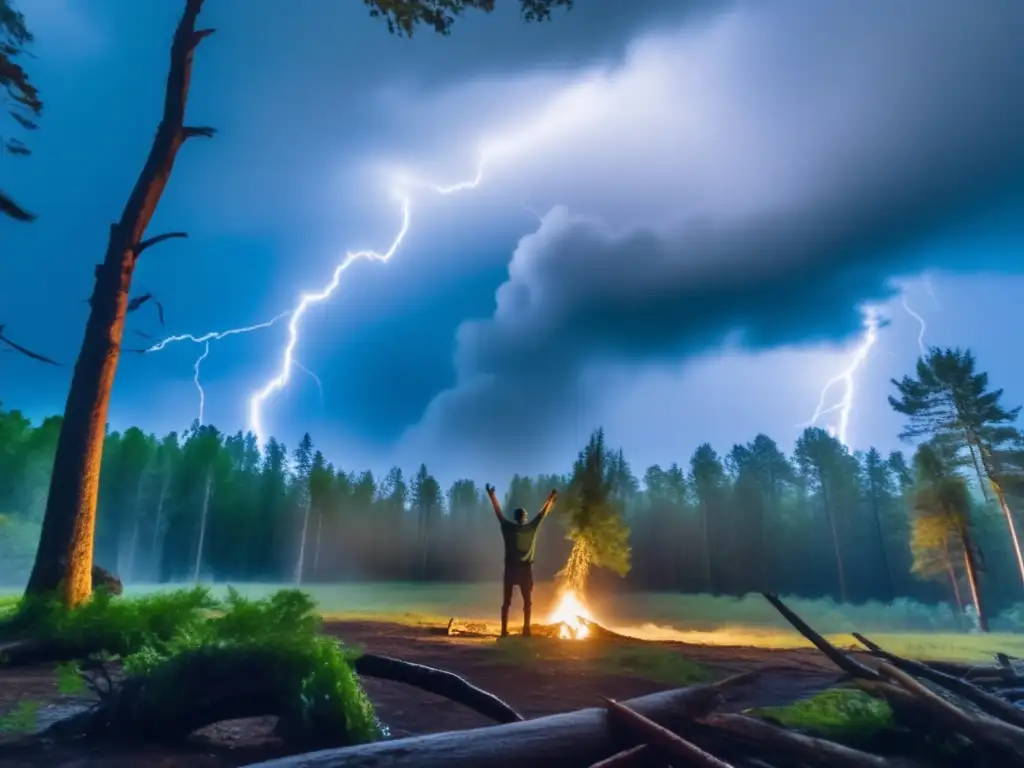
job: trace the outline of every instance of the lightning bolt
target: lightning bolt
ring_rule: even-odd
[[[318,389],[321,407],[322,409],[324,406],[324,391],[322,381],[313,371],[301,364],[297,360],[293,360],[293,364],[313,379],[316,384]]]
[[[295,360],[295,350],[299,343],[302,320],[309,307],[329,299],[340,285],[343,274],[353,264],[362,260],[368,260],[386,263],[398,252],[411,226],[412,197],[405,191],[396,194],[401,203],[401,224],[388,249],[382,252],[366,250],[348,252],[335,269],[329,282],[316,292],[303,293],[295,307],[289,311],[288,339],[282,354],[280,366],[277,374],[251,395],[249,403],[249,424],[260,446],[264,446],[263,408],[268,399],[288,386],[293,367],[300,367]],[[398,180],[400,190],[414,187],[426,189],[440,195],[449,195],[459,192],[474,189],[482,182],[486,157],[482,151],[472,178],[449,185],[438,185],[409,176],[401,176]]]
[[[199,394],[199,403],[198,422],[201,426],[204,422],[205,400],[205,392],[200,379],[200,368],[202,363],[209,355],[211,350],[210,342],[219,340],[229,336],[252,332],[271,327],[280,320],[287,316],[288,312],[284,312],[262,323],[220,331],[209,332],[199,336],[188,334],[175,335],[164,338],[143,351],[147,353],[160,352],[170,344],[186,341],[204,345],[204,350],[194,363],[193,369],[194,373],[193,382]]]
[[[166,337],[143,351],[149,353],[161,351],[170,344],[185,341],[202,344],[211,341],[216,341],[231,336],[255,331],[271,327],[283,318],[288,316],[289,312],[283,312],[269,320],[253,325],[220,331],[209,332],[198,337],[192,334],[185,334]]]
[[[194,373],[193,381],[199,393],[199,408],[198,421],[199,425],[203,425],[204,421],[205,397],[205,393],[200,380],[200,368],[202,363],[208,356],[210,352],[210,343],[208,339],[204,345],[204,351],[196,361],[193,367]]]
[[[917,340],[921,356],[926,356],[926,347],[924,341],[925,335],[927,330],[927,326],[924,318],[910,307],[905,295],[902,298],[902,306],[907,313],[919,323],[919,331]]]
[[[194,365],[194,382],[200,394],[199,422],[204,421],[205,393],[200,382],[199,371],[201,364],[210,353],[210,341],[217,341],[229,336],[252,332],[270,327],[285,317],[290,317],[287,342],[283,351],[278,373],[251,396],[249,402],[249,424],[260,446],[265,445],[262,412],[266,401],[274,394],[285,388],[290,381],[293,368],[298,368],[312,377],[316,383],[323,403],[323,387],[319,377],[295,359],[295,350],[300,340],[301,322],[309,307],[329,299],[340,285],[342,276],[351,265],[364,259],[386,263],[397,253],[409,230],[411,223],[412,198],[407,191],[396,193],[401,205],[401,224],[389,247],[384,251],[364,250],[348,252],[335,269],[329,282],[318,291],[303,293],[295,307],[262,323],[199,335],[185,334],[169,336],[143,351],[150,353],[164,350],[169,344],[186,341],[205,345],[203,352]],[[398,189],[420,188],[445,196],[477,188],[482,183],[487,154],[482,151],[479,155],[474,177],[448,185],[440,185],[422,180],[410,175],[401,175],[395,180]]]
[[[844,444],[848,446],[848,429],[856,392],[855,376],[877,341],[879,324],[879,318],[875,309],[866,309],[864,320],[864,332],[861,342],[856,348],[848,367],[828,381],[821,391],[818,404],[811,419],[801,427],[811,426],[827,414],[839,411],[839,417],[837,426],[828,430]],[[840,384],[844,387],[840,401],[826,408],[826,400],[830,391]]]

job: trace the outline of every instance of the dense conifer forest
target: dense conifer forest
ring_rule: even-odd
[[[563,497],[538,547],[538,577],[551,577],[564,562],[570,546],[564,535],[573,512],[572,488],[600,473],[593,486],[619,511],[629,530],[627,550],[614,555],[626,589],[739,595],[760,590],[850,602],[912,600],[970,605],[975,581],[984,607],[995,612],[1021,601],[1022,581],[1008,525],[1019,495],[1020,436],[1015,427],[1017,409],[1004,410],[968,351],[934,349],[913,375],[895,383],[891,405],[907,417],[908,453],[852,452],[822,428],[806,428],[789,455],[767,434],[733,447],[697,444],[690,456],[666,457],[666,464],[637,469],[597,431],[578,461],[540,477],[514,476],[503,495],[506,507],[538,509],[553,486]],[[500,544],[481,479],[460,479],[444,490],[425,464],[411,472],[395,466],[384,476],[331,464],[308,434],[292,448],[271,439],[261,452],[253,434],[228,434],[198,422],[185,432],[158,437],[136,428],[109,432],[105,443],[96,539],[97,560],[131,582],[225,581],[314,582],[357,580],[494,580],[499,572]],[[19,585],[31,566],[61,419],[54,416],[34,425],[16,410],[3,410],[0,423],[0,579]],[[959,413],[942,398],[974,404]]]

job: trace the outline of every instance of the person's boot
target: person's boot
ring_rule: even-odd
[[[524,623],[522,635],[525,637],[531,637],[531,617],[532,607],[529,603],[524,606]]]
[[[508,620],[509,607],[504,605],[503,604],[501,611],[501,637],[508,637],[508,632],[507,628]]]

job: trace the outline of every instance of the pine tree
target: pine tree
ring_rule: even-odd
[[[917,360],[916,379],[906,376],[900,381],[892,380],[899,397],[889,396],[890,406],[908,419],[900,438],[909,439],[924,437],[930,439],[960,465],[970,462],[978,478],[982,492],[988,500],[988,487],[992,490],[1006,521],[1016,557],[1020,578],[1024,584],[1024,559],[1014,517],[1002,488],[1010,465],[1002,459],[1022,444],[1021,434],[1014,426],[1021,408],[1006,409],[999,403],[1004,390],[989,390],[988,373],[976,371],[976,361],[970,350],[932,348],[927,356]]]
[[[823,514],[831,533],[835,562],[837,571],[840,601],[847,602],[847,583],[840,529],[840,513],[843,488],[844,468],[850,468],[850,462],[855,462],[841,442],[821,428],[811,427],[806,429],[797,441],[794,457],[805,479],[810,483],[810,487],[817,490],[821,498]]]
[[[38,91],[19,61],[33,41],[33,37],[26,26],[24,16],[12,6],[11,0],[0,0],[0,88],[6,95],[5,102],[10,117],[21,129],[31,131],[38,127],[37,122],[43,107]],[[34,217],[0,189],[0,213],[19,221],[32,221]],[[29,155],[31,151],[27,145],[18,139],[7,136],[5,131],[0,137],[0,155],[23,156]]]
[[[335,481],[333,466],[327,463],[321,451],[316,451],[312,463],[309,480],[309,493],[310,507],[316,520],[312,576],[315,582],[319,576],[319,566],[324,518],[329,509],[331,498],[331,491]]]
[[[305,554],[308,535],[311,510],[310,480],[314,462],[314,452],[312,440],[310,434],[305,432],[293,455],[294,465],[294,483],[296,500],[302,516],[302,521],[299,547],[294,569],[293,578],[294,584],[301,584],[303,579],[305,560]]]
[[[567,538],[573,542],[574,553],[563,575],[571,588],[583,590],[590,565],[606,568],[623,577],[630,570],[630,556],[629,531],[623,519],[623,505],[615,498],[613,470],[609,465],[603,430],[599,429],[592,436],[577,458],[564,500],[559,500],[560,507],[568,519]]]
[[[862,468],[867,504],[875,530],[886,593],[888,601],[894,600],[895,596],[891,569],[889,559],[886,533],[883,524],[883,517],[889,508],[893,496],[892,479],[888,464],[883,459],[881,455],[875,448],[871,448],[864,457]]]
[[[713,553],[715,538],[712,532],[715,525],[715,519],[723,506],[726,475],[722,462],[717,453],[710,444],[704,443],[697,448],[690,460],[690,468],[691,482],[700,512],[705,571],[706,589],[713,594],[716,592],[716,574]]]
[[[965,481],[950,464],[953,457],[943,444],[934,442],[920,446],[914,457],[917,480],[913,496],[912,548],[915,573],[925,578],[933,576],[942,569],[950,575],[957,600],[959,596],[952,560],[956,552],[961,556],[981,630],[988,632],[987,613],[984,607],[978,577],[978,561],[981,555],[975,544],[972,529],[970,496]]]

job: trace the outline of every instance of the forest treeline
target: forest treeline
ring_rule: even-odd
[[[514,476],[504,494],[506,508],[539,509],[551,487],[562,496],[538,544],[538,578],[551,577],[564,563],[570,545],[565,536],[581,505],[604,505],[628,526],[629,537],[613,543],[603,560],[625,577],[625,588],[739,595],[762,590],[855,602],[903,597],[925,602],[974,603],[977,596],[991,612],[1024,599],[1012,509],[1021,499],[1021,438],[1015,423],[1019,409],[1005,410],[969,352],[934,349],[912,375],[896,383],[891,405],[907,417],[906,436],[921,443],[915,453],[851,452],[828,431],[806,428],[789,456],[765,434],[723,452],[706,443],[676,462],[635,471],[622,451],[607,449],[600,430],[565,471],[538,477]],[[161,582],[191,580],[301,582],[349,580],[470,580],[498,578],[502,545],[480,480],[460,479],[444,490],[423,464],[411,475],[396,466],[382,477],[329,464],[308,434],[292,450],[272,438],[261,451],[253,434],[229,434],[196,422],[187,432],[158,437],[135,428],[108,433],[104,447],[96,537],[96,560],[131,582]],[[54,416],[34,425],[16,410],[0,411],[0,581],[23,584],[34,554],[61,419]],[[615,531],[596,528],[597,538],[615,539]]]

